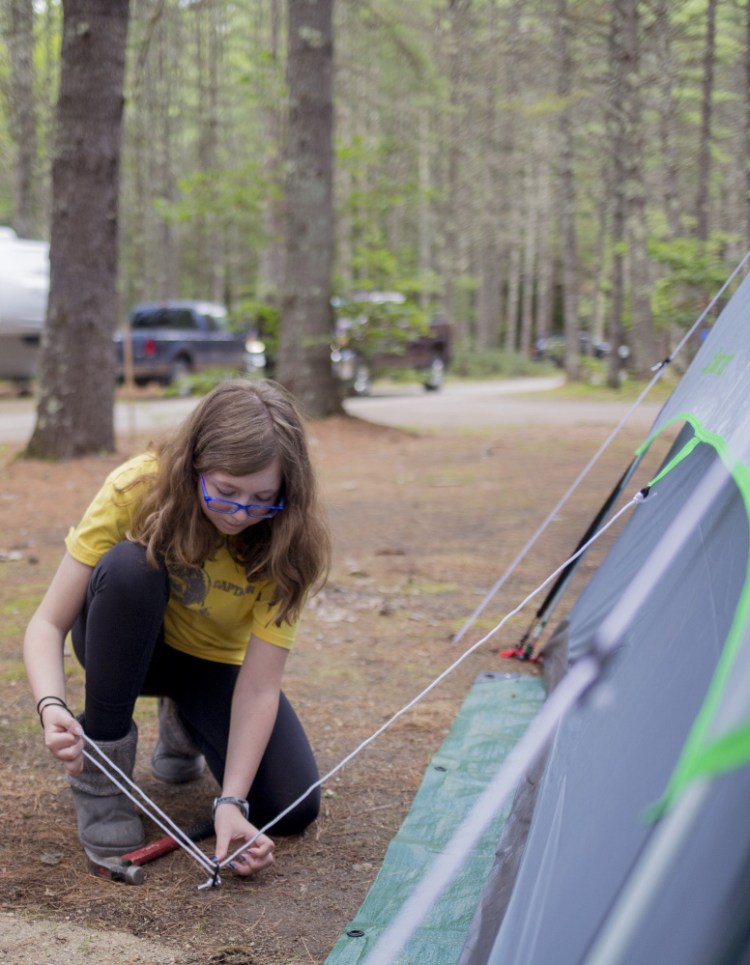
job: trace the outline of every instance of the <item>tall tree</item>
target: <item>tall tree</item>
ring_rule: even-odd
[[[38,237],[41,227],[41,219],[38,205],[37,120],[34,96],[34,13],[32,0],[11,0],[5,14],[5,28],[10,55],[11,69],[9,92],[9,111],[12,133],[16,148],[14,204],[13,226],[20,237]]]
[[[559,118],[559,138],[560,150],[558,163],[559,193],[559,213],[562,269],[564,328],[566,338],[565,367],[568,379],[578,379],[580,361],[579,342],[577,240],[575,223],[576,205],[573,160],[572,107],[570,102],[572,87],[572,59],[570,49],[570,24],[567,0],[557,0],[556,9],[557,90],[562,106]]]
[[[115,380],[112,335],[117,317],[118,191],[126,40],[128,21],[128,0],[63,0],[62,60],[57,118],[57,136],[52,165],[52,209],[50,251],[50,294],[40,362],[40,387],[35,428],[26,455],[47,458],[65,458],[114,449],[113,405]]]
[[[637,0],[613,0],[610,33],[610,61],[611,69],[609,99],[609,118],[612,128],[612,163],[613,167],[612,188],[612,228],[611,235],[613,247],[611,287],[611,313],[609,337],[611,352],[608,373],[608,385],[613,388],[619,387],[620,366],[619,350],[623,340],[623,332],[625,308],[625,256],[627,215],[628,135],[628,116],[622,95],[633,67],[632,62],[632,52],[628,46],[628,19]]]
[[[333,0],[290,0],[288,15],[288,78],[289,104],[285,222],[286,230],[279,369],[279,378],[298,398],[309,416],[318,418],[341,410],[338,387],[331,370],[329,345],[333,326],[331,301],[334,236],[333,191]]]
[[[701,120],[698,159],[696,213],[696,237],[701,241],[707,241],[709,234],[709,208],[711,167],[714,67],[716,43],[716,13],[718,0],[708,0],[706,20],[706,36],[703,61]]]

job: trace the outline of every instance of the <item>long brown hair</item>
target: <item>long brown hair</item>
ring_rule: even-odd
[[[174,435],[155,446],[159,467],[134,517],[130,537],[145,546],[152,565],[160,555],[170,562],[196,566],[213,557],[225,538],[232,557],[245,568],[248,579],[269,579],[275,582],[280,621],[297,619],[308,593],[323,584],[330,563],[330,538],[310,457],[303,419],[292,397],[279,385],[270,381],[237,380],[223,382],[206,395]],[[206,518],[198,498],[198,474],[219,470],[238,477],[265,470],[275,459],[279,461],[285,507],[282,512],[227,539]]]

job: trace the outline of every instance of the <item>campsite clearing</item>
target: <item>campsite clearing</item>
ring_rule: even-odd
[[[0,955],[10,965],[65,961],[72,965],[101,959],[102,936],[112,961],[173,965],[274,965],[322,962],[361,903],[380,866],[386,848],[407,813],[431,755],[437,750],[478,671],[536,672],[536,665],[502,660],[497,651],[516,644],[530,622],[541,595],[431,693],[325,785],[321,818],[302,839],[277,839],[276,865],[253,882],[227,877],[219,890],[197,891],[206,874],[181,852],[146,866],[146,883],[138,888],[106,882],[88,874],[77,843],[68,788],[43,748],[21,661],[22,631],[59,561],[64,533],[77,519],[107,471],[147,441],[127,439],[116,456],[93,457],[55,465],[17,460],[18,445],[0,446],[2,487],[0,506],[0,690],[3,749],[0,794],[4,825],[1,860]],[[567,557],[644,436],[645,429],[625,429],[460,644],[450,640],[607,437],[611,426],[604,415],[601,425],[541,425],[413,433],[342,418],[312,424],[311,436],[334,531],[336,557],[328,586],[309,606],[284,686],[307,727],[323,774],[332,768],[511,610]],[[170,815],[185,826],[205,816],[216,787],[208,777],[188,787],[168,787],[152,780],[148,766],[156,725],[154,701],[141,701],[138,710],[141,740],[136,778]],[[606,549],[602,544],[587,557],[551,624],[561,618]],[[82,677],[72,657],[68,659],[70,706],[81,707]],[[18,916],[38,934],[34,944],[22,944]]]

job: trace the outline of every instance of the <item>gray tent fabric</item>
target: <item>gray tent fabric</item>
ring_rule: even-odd
[[[721,464],[728,475],[704,515],[686,521],[682,548],[657,574],[638,608],[630,614],[616,653],[591,696],[567,715],[558,729],[532,802],[516,799],[460,960],[461,965],[672,965],[745,965],[750,957],[750,657],[750,280],[745,278],[657,420],[651,439],[668,426],[685,423],[664,469],[571,610],[566,627],[571,665],[589,652],[605,621],[659,552],[666,532]],[[534,807],[530,823],[518,822],[518,838],[508,841],[517,803]]]
[[[749,540],[746,516],[740,499],[731,498],[714,507],[706,528],[694,534],[689,547],[637,617],[603,684],[605,700],[592,700],[574,711],[560,727],[538,796],[532,826],[514,891],[488,962],[518,965],[580,963],[654,827],[645,818],[647,808],[662,794],[711,680],[745,579]],[[714,458],[708,449],[677,468],[663,481],[659,499],[640,505],[623,534],[570,614],[570,650],[573,657],[585,647],[595,623],[645,558],[683,494]],[[640,961],[684,961],[659,957]]]

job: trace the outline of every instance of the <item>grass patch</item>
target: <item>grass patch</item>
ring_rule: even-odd
[[[18,659],[16,660],[9,660],[0,662],[0,683],[12,683],[25,681],[26,677],[24,664],[22,660]]]

